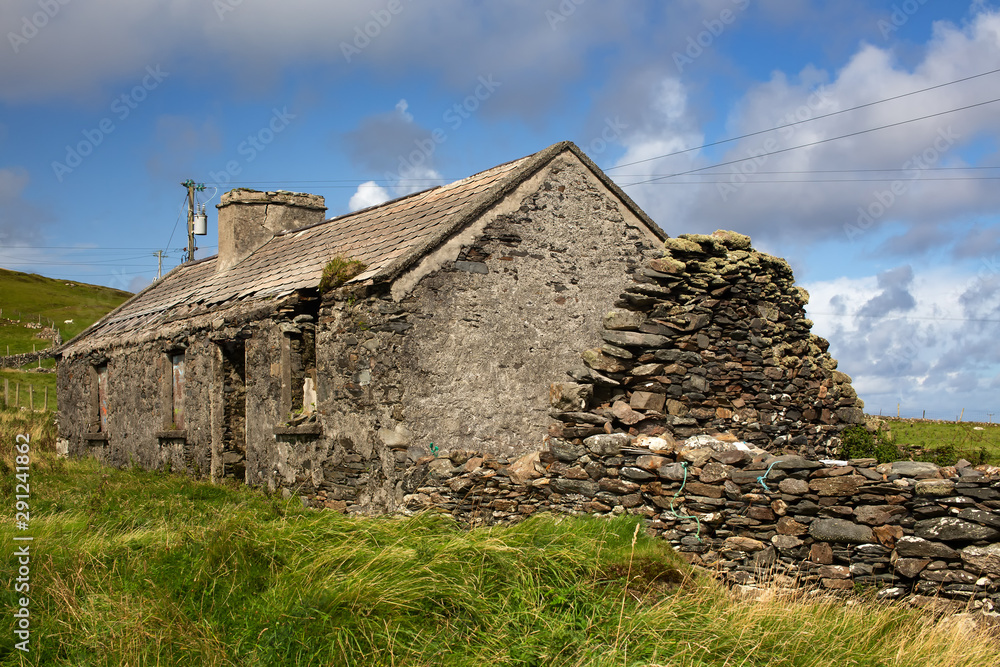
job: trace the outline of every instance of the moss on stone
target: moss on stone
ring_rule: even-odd
[[[342,285],[352,278],[358,275],[366,269],[367,265],[358,260],[350,259],[338,256],[334,258],[324,267],[321,280],[319,284],[319,289],[321,293],[325,293]]]
[[[703,253],[715,255],[724,255],[727,250],[724,244],[718,239],[710,235],[698,234],[681,234],[679,238],[693,242],[697,244]]]

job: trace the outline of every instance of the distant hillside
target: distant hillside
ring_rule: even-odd
[[[47,324],[46,319],[53,321],[65,341],[78,334],[93,323],[132,296],[130,292],[72,281],[54,279],[4,269],[0,270],[0,355],[4,355],[9,344],[11,354],[31,352],[33,343],[40,349],[49,346],[49,341],[34,338],[38,331],[25,328],[22,323],[37,322],[40,316],[43,324]]]

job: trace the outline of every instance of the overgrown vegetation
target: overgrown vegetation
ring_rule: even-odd
[[[896,446],[887,439],[885,432],[880,429],[874,434],[870,432],[863,426],[852,426],[845,429],[840,436],[842,441],[841,456],[846,459],[857,458],[876,458],[881,463],[896,461],[904,457]]]
[[[350,259],[338,256],[333,258],[324,268],[319,286],[320,293],[324,293],[340,286],[352,278],[358,275],[366,269],[367,265],[358,260]]]
[[[55,451],[55,443],[57,435],[55,416],[52,412],[33,412],[25,410],[6,409],[0,408],[0,434],[3,438],[3,455],[0,459],[0,466],[13,466],[13,445],[15,437],[19,434],[28,435],[36,450],[50,454]],[[2,472],[7,473],[7,468],[3,467]]]
[[[635,517],[614,518],[538,516],[516,526],[466,531],[445,516],[359,518],[303,508],[296,498],[287,501],[244,487],[212,485],[175,474],[101,468],[91,460],[60,460],[52,454],[54,431],[40,417],[20,413],[3,422],[0,480],[6,500],[0,532],[9,545],[13,533],[13,444],[16,431],[33,428],[31,474],[33,557],[31,566],[32,654],[20,655],[9,640],[0,644],[0,665],[243,665],[679,665],[995,665],[996,641],[969,629],[892,606],[785,600],[739,600],[705,575],[695,576],[662,541],[645,536]],[[0,577],[13,581],[15,562],[7,556],[0,563]],[[13,618],[6,614],[0,629],[10,639]],[[14,591],[7,587],[4,602],[13,607]]]
[[[841,435],[842,444],[840,454],[841,458],[876,458],[881,463],[902,460],[930,461],[942,466],[954,465],[959,459],[964,459],[975,465],[986,463],[1000,465],[1000,426],[967,423],[908,421],[893,421],[881,425],[873,432],[862,426],[853,426],[844,430]]]

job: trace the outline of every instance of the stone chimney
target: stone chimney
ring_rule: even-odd
[[[262,192],[244,189],[236,189],[223,194],[218,205],[219,249],[216,271],[224,271],[241,261],[263,245],[279,232],[300,228],[321,222],[325,219],[326,206],[323,196],[283,191]]]

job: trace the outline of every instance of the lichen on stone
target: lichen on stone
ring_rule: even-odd
[[[700,245],[686,238],[669,238],[664,243],[664,248],[668,253],[677,252],[691,254],[699,254],[703,252]]]
[[[751,251],[752,249],[750,237],[733,231],[720,229],[715,231],[712,236],[720,241],[724,245],[731,250]]]

